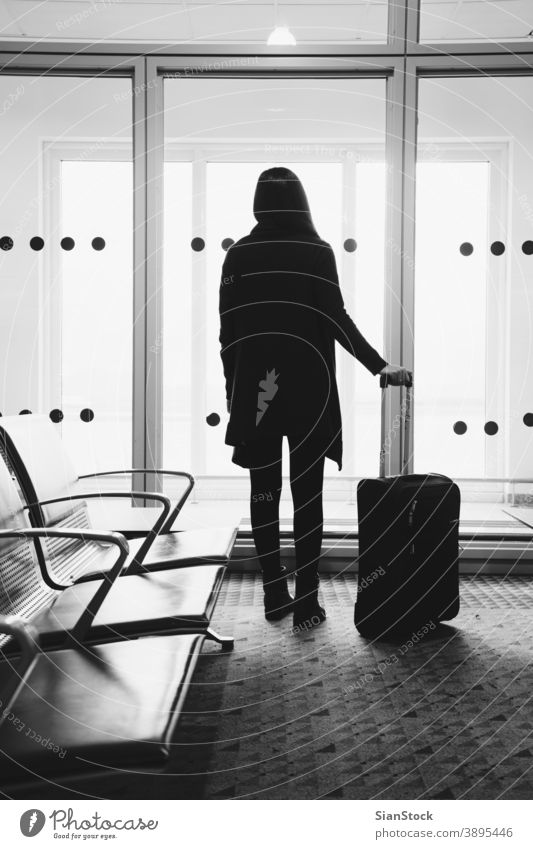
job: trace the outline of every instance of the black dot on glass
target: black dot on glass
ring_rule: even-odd
[[[55,423],[59,423],[62,421],[64,417],[63,412],[59,409],[54,409],[50,412],[49,416],[52,422]]]
[[[217,426],[220,422],[220,415],[217,413],[211,413],[206,417],[206,421],[209,426],[213,427]]]
[[[101,251],[105,248],[106,244],[105,240],[101,237],[94,237],[91,243],[92,247],[95,251]]]
[[[461,254],[464,256],[470,256],[473,252],[474,249],[472,244],[468,242],[465,242],[461,244],[459,249]]]
[[[533,413],[527,412],[523,417],[523,423],[528,427],[533,427]]]
[[[230,238],[224,238],[221,243],[221,246],[224,251],[226,251],[234,244],[234,240]]]
[[[522,248],[522,250],[524,254],[528,255],[532,255],[533,253],[533,241],[529,240],[527,240],[523,243]]]
[[[80,413],[80,419],[84,422],[88,423],[93,421],[94,417],[94,412],[89,408],[84,408]]]
[[[454,423],[453,428],[454,432],[458,435],[463,435],[467,430],[467,426],[465,422],[463,421],[458,421]]]
[[[356,240],[352,238],[349,238],[344,241],[343,246],[346,252],[355,252],[356,248],[357,248],[357,244]]]
[[[70,251],[74,248],[75,244],[74,240],[70,237],[64,237],[61,241],[61,248],[66,251]]]
[[[205,246],[205,240],[200,237],[196,237],[192,239],[191,243],[191,247],[194,251],[199,252],[203,250]]]
[[[499,241],[494,241],[491,245],[490,249],[492,254],[496,256],[502,256],[505,251],[505,246],[503,242]]]
[[[497,423],[493,421],[489,421],[488,423],[487,421],[484,427],[484,430],[487,435],[495,435],[498,431],[498,427]]]
[[[4,251],[8,251],[12,249],[14,244],[13,239],[8,236],[2,236],[0,239],[0,249]]]
[[[44,240],[40,236],[35,236],[31,238],[29,243],[32,250],[37,251],[41,251],[44,247]]]
[[[24,409],[19,412],[19,415],[31,415],[32,413],[32,411],[28,409]]]

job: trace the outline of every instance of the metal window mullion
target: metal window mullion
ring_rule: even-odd
[[[163,261],[164,174],[164,95],[163,78],[158,76],[155,64],[147,61],[145,77],[146,113],[146,231],[145,281],[146,303],[145,309],[146,321],[146,402],[145,425],[145,466],[149,468],[160,468],[163,464],[163,419],[162,415],[163,401]],[[148,490],[161,490],[161,482],[157,475],[146,475],[145,485]]]
[[[395,53],[403,53],[405,49],[405,45],[407,21],[406,8],[408,0],[389,0],[388,5],[388,23],[387,27],[388,39],[388,47]]]
[[[331,48],[315,54],[307,48],[304,53],[295,50],[280,56],[259,52],[237,55],[222,57],[214,57],[198,51],[193,55],[186,55],[185,49],[181,55],[166,56],[162,55],[150,61],[156,62],[159,72],[171,78],[199,79],[212,78],[231,78],[278,79],[285,76],[292,78],[331,79],[363,75],[380,77],[398,63],[398,57],[390,49],[369,51],[359,44],[355,54],[353,46],[342,54],[337,53]]]
[[[401,328],[402,332],[401,351],[401,363],[410,370],[414,369],[415,323],[415,272],[416,184],[418,106],[418,87],[416,75],[408,72],[407,61],[404,78],[403,158],[402,177],[403,183],[401,208],[402,212],[402,237],[400,257],[401,263],[402,295]],[[408,444],[403,444],[407,433],[402,429],[400,440],[402,456],[406,460],[403,473],[412,473],[414,462],[414,432],[415,428],[414,405],[414,394],[417,385],[413,381],[410,430]],[[401,389],[402,404],[407,390]]]
[[[509,277],[507,271],[509,251],[503,259],[493,255],[489,249],[487,264],[486,324],[485,343],[486,357],[485,398],[489,398],[496,387],[504,386],[504,391],[496,392],[496,399],[486,411],[486,420],[492,419],[491,410],[495,413],[494,420],[503,424],[500,439],[485,439],[485,476],[490,477],[507,475],[508,442],[510,421],[508,397],[509,385],[508,379],[507,336],[508,303],[507,294]],[[494,239],[499,239],[505,244],[509,244],[508,231],[510,222],[509,169],[512,153],[508,143],[503,142],[498,150],[488,152],[489,170],[489,200],[488,245]]]
[[[310,60],[319,62],[333,59],[350,60],[354,58],[354,41],[350,40],[342,43],[303,43],[292,46],[271,46],[263,42],[207,42],[173,43],[130,41],[52,41],[44,38],[34,42],[0,38],[0,61],[15,62],[22,56],[25,63],[38,67],[49,65],[51,60],[63,66],[96,67],[109,63],[120,64],[134,57],[150,60],[156,59],[161,69],[172,71],[177,63],[186,70],[187,76],[196,76],[199,72],[198,58],[213,71],[230,72],[234,74],[253,72],[261,63],[270,61],[274,64],[297,61],[307,65]],[[391,56],[399,51],[385,41],[360,40],[357,44],[357,56]],[[397,11],[399,25],[401,26],[402,0],[395,0],[401,4]]]
[[[421,0],[405,0],[406,6],[406,18],[405,45],[406,53],[418,48],[420,28],[420,12]]]
[[[356,253],[351,253],[342,249],[342,244],[347,237],[355,237],[356,183],[356,165],[354,157],[345,157],[342,166],[343,179],[342,187],[341,285],[349,314],[355,315],[355,290],[354,285],[356,262]],[[343,352],[341,374],[341,393],[348,401],[348,407],[343,430],[348,433],[352,459],[346,470],[346,475],[356,475],[355,469],[356,419],[354,405],[357,388],[357,371],[351,358],[347,359]]]
[[[13,50],[9,50],[6,41],[0,41],[0,71],[11,74],[28,74],[32,75],[51,74],[55,76],[87,76],[91,77],[110,76],[128,77],[135,71],[136,63],[141,61],[135,49],[126,50],[119,56],[105,50],[99,55],[90,55],[82,52],[80,43],[73,42],[69,50],[65,52],[54,52],[49,42],[40,40],[38,52],[34,53],[24,43],[13,44]]]
[[[161,394],[160,319],[161,305],[160,266],[159,262],[160,254],[160,173],[162,166],[161,130],[162,112],[160,104],[161,92],[156,80],[148,81],[146,61],[142,59],[135,63],[132,94],[133,106],[133,237],[134,268],[133,289],[133,399],[132,422],[132,462],[134,467],[144,468],[161,465],[161,441],[160,414]],[[133,485],[135,489],[154,489],[159,485],[154,476],[141,474],[134,476]]]
[[[156,44],[123,41],[102,43],[96,42],[34,40],[15,40],[7,38],[0,40],[0,63],[8,67],[37,69],[53,67],[61,71],[74,69],[80,73],[100,68],[109,73],[134,61],[135,57],[147,57],[148,62],[157,62],[161,68],[170,71],[184,67],[189,76],[202,73],[199,61],[216,73],[217,69],[236,74],[256,71],[269,66],[280,68],[284,65],[318,66],[334,62],[354,61],[354,44],[302,44],[291,47],[271,47],[262,43],[226,43]],[[487,39],[454,42],[445,40],[438,42],[418,43],[419,14],[419,0],[395,0],[389,11],[387,43],[377,42],[371,43],[357,42],[357,56],[363,60],[384,62],[388,56],[404,53],[404,45],[408,55],[441,58],[447,54],[458,55],[498,55],[502,58],[519,53],[533,55],[533,44],[530,39],[497,42]]]
[[[146,369],[146,329],[145,325],[146,281],[145,259],[146,247],[146,131],[145,61],[140,59],[135,68],[132,95],[133,182],[133,352],[132,375],[132,467],[137,468],[144,468],[146,459],[145,443]],[[132,487],[137,490],[146,489],[144,475],[133,476]]]
[[[402,362],[402,267],[401,252],[403,240],[402,223],[403,164],[404,84],[404,69],[397,68],[394,74],[387,81],[386,128],[386,157],[387,179],[386,220],[384,316],[384,357],[388,362],[397,363]],[[392,388],[385,391],[381,414],[381,448],[383,452],[384,468],[379,470],[388,476],[400,473],[400,440],[397,435],[400,410],[400,396],[398,390]]]
[[[420,58],[427,57],[436,59],[440,61],[447,56],[463,60],[464,56],[475,55],[480,59],[492,56],[500,59],[504,62],[507,57],[520,54],[529,54],[533,59],[533,46],[531,42],[522,40],[502,42],[495,42],[488,39],[475,41],[455,42],[448,41],[413,43],[408,44],[408,56]]]
[[[499,53],[478,55],[474,52],[457,55],[450,54],[430,55],[413,55],[407,59],[408,67],[415,70],[419,76],[430,77],[450,77],[461,76],[472,77],[478,75],[510,76],[531,74],[533,66],[533,55],[529,53]]]
[[[41,199],[42,231],[45,243],[52,246],[52,250],[44,252],[40,269],[39,302],[39,349],[41,355],[39,381],[39,410],[62,408],[62,281],[61,276],[62,263],[61,252],[55,235],[61,230],[61,161],[54,149],[47,142],[42,141]]]
[[[206,475],[206,434],[203,425],[206,403],[207,335],[206,323],[207,319],[207,300],[206,247],[202,250],[193,253],[192,268],[191,316],[192,338],[191,363],[191,467],[195,475]],[[201,149],[196,152],[193,163],[192,182],[192,237],[201,237],[206,241],[206,187],[207,172],[205,152]]]

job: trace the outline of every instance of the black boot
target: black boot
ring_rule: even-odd
[[[319,578],[316,569],[311,573],[304,569],[298,572],[296,576],[296,597],[294,602],[293,617],[293,627],[294,631],[306,631],[323,623],[326,619],[326,611],[319,603],[318,598]]]
[[[265,576],[263,576],[265,618],[269,621],[276,621],[283,618],[293,611],[294,600],[288,590],[286,572],[286,568],[282,566],[279,574],[276,578],[265,580]]]

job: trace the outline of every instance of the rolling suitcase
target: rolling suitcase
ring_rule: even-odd
[[[358,589],[354,620],[357,629],[362,635],[377,638],[392,638],[426,629],[433,630],[438,622],[454,618],[459,612],[459,579],[458,575],[460,492],[458,486],[447,476],[433,473],[385,476],[385,450],[382,444],[380,463],[380,477],[363,479],[358,483],[357,496],[359,530]],[[411,436],[412,388],[404,387],[406,403],[401,405],[403,430],[402,469],[406,468]],[[387,385],[383,376],[380,381],[383,404]]]

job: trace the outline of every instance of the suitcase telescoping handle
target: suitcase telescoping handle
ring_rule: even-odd
[[[401,393],[400,400],[400,421],[396,416],[390,427],[387,427],[384,414],[386,391],[389,386],[386,375],[381,375],[380,379],[382,410],[382,432],[379,471],[379,477],[385,476],[385,461],[395,440],[400,438],[401,466],[400,474],[406,474],[408,470],[408,465],[412,452],[412,400],[413,390],[412,383],[400,386]]]

